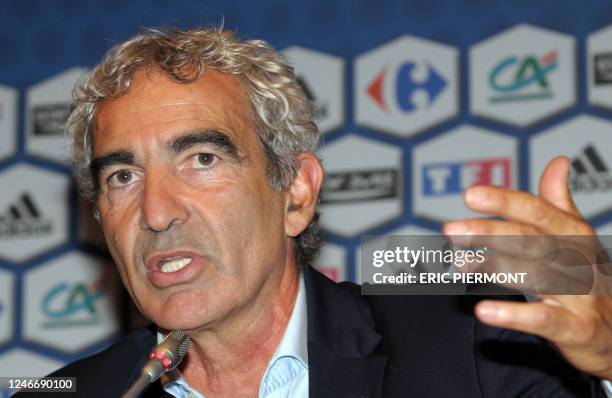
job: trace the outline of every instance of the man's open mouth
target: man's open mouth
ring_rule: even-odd
[[[159,253],[148,256],[145,262],[148,277],[152,284],[159,288],[163,288],[178,284],[190,282],[197,278],[206,266],[207,261],[206,257],[194,250],[182,249],[160,252]]]
[[[188,257],[178,256],[180,257],[175,257],[164,260],[159,263],[159,268],[161,272],[168,273],[175,272],[183,268],[192,262],[192,258]]]

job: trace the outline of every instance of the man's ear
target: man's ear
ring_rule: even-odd
[[[286,207],[285,229],[288,236],[295,237],[299,235],[308,225],[315,213],[319,194],[323,181],[324,173],[320,162],[313,152],[306,152],[300,154],[297,158],[298,167],[296,175],[288,191]]]

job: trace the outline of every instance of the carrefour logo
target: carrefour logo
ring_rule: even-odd
[[[414,100],[416,93],[424,93],[426,97],[426,107],[431,106],[443,91],[447,84],[446,80],[438,70],[429,64],[426,65],[427,77],[423,80],[417,81],[414,76],[417,74],[418,66],[415,62],[407,61],[400,65],[395,70],[389,71],[389,67],[384,67],[374,78],[366,88],[368,96],[385,112],[390,112],[389,102],[393,102],[401,112],[411,112],[420,107]],[[385,81],[391,77],[395,79],[394,84],[391,84],[391,92],[386,92],[387,85]]]
[[[444,195],[459,194],[469,187],[476,185],[493,185],[503,187],[510,187],[512,183],[511,178],[511,158],[501,157],[503,158],[493,158],[473,160],[458,162],[451,162],[427,164],[422,167],[422,178],[423,184],[422,189],[425,196],[439,196]]]
[[[489,75],[489,84],[495,94],[488,99],[493,103],[533,100],[551,98],[553,94],[549,82],[549,76],[558,69],[559,64],[557,51],[552,51],[540,57],[533,55],[528,55],[522,58],[515,56],[509,56],[499,61],[492,69]]]
[[[43,328],[49,328],[90,325],[100,322],[97,315],[96,303],[107,293],[102,280],[98,280],[92,283],[80,282],[76,283],[60,282],[49,289],[43,296],[41,302],[41,311],[49,319],[42,324]]]

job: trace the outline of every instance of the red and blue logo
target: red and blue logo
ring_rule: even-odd
[[[440,196],[445,195],[460,194],[466,189],[472,186],[479,185],[493,185],[508,188],[512,186],[511,175],[511,166],[512,158],[494,158],[464,161],[465,162],[451,162],[427,164],[422,167],[423,192],[425,196]]]
[[[400,111],[408,113],[417,109],[418,105],[414,103],[413,96],[415,92],[422,91],[427,97],[427,106],[431,106],[444,90],[447,85],[446,79],[431,65],[427,63],[427,78],[423,81],[415,81],[414,76],[417,64],[413,62],[405,62],[399,66],[395,72],[395,83],[394,88],[391,93],[386,92],[386,81],[389,77],[389,68],[385,67],[379,72],[366,88],[367,94],[383,111],[390,112],[390,102],[394,101]]]

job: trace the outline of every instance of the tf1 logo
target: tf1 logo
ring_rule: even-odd
[[[510,173],[511,158],[490,158],[467,161],[427,164],[422,167],[423,192],[425,196],[438,196],[445,195],[460,194],[466,189],[475,185],[493,185],[507,188],[511,186],[511,171]]]

